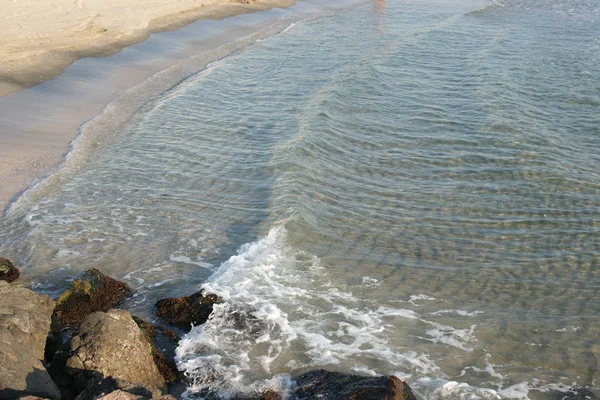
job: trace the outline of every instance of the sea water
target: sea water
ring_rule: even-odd
[[[589,0],[375,0],[289,24],[208,65],[162,95],[145,103],[124,126],[101,135],[87,146],[92,150],[73,172],[51,181],[52,190],[20,199],[0,223],[0,252],[19,261],[32,288],[56,296],[83,270],[94,267],[129,283],[136,293],[123,305],[135,314],[152,319],[155,299],[190,294],[204,287],[227,300],[204,326],[194,327],[177,348],[177,364],[191,379],[190,398],[208,388],[226,395],[292,387],[294,375],[318,367],[365,375],[394,374],[405,380],[425,399],[547,399],[549,390],[600,384],[600,3]]]

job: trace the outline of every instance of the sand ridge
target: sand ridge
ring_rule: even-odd
[[[55,77],[74,61],[80,57],[109,55],[129,45],[145,40],[151,33],[180,27],[201,18],[222,18],[237,14],[293,4],[290,0],[85,0],[7,0],[0,3],[0,24],[2,31],[0,38],[0,97]]]

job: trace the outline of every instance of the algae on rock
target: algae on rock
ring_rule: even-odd
[[[129,294],[131,290],[126,284],[104,275],[98,270],[94,268],[87,271],[78,279],[73,282],[70,289],[63,293],[57,300],[55,314],[61,327],[67,327],[76,328],[89,315],[94,312],[99,311],[105,312],[115,306]]]

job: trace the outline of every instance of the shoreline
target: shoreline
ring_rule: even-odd
[[[58,1],[52,3],[52,10],[43,10],[32,14],[30,7],[39,5],[26,2],[11,2],[1,7],[0,21],[6,28],[0,41],[0,98],[57,77],[78,59],[90,57],[105,57],[119,52],[125,48],[147,40],[152,34],[179,29],[198,20],[221,20],[232,16],[294,5],[297,0],[269,0],[225,2],[217,0],[179,0],[165,10],[158,3],[154,7],[132,2],[110,8],[110,4],[102,3],[91,0],[78,0],[76,9],[74,4]]]
[[[79,58],[54,78],[0,98],[0,155],[4,161],[0,167],[0,179],[3,183],[0,193],[0,218],[25,199],[38,199],[57,187],[64,176],[76,171],[85,159],[104,143],[110,141],[110,134],[125,124],[140,106],[200,71],[209,64],[242,50],[256,41],[279,33],[291,24],[354,4],[357,0],[350,0],[334,5],[308,0],[298,3],[293,0],[267,0],[229,17],[232,7],[221,9],[220,19],[199,19],[179,29],[166,31],[151,35],[148,39],[124,48],[109,57],[93,57]],[[284,8],[274,6],[283,4],[291,5]]]
[[[186,376],[185,361],[176,353],[181,341],[195,326],[210,325],[210,319],[224,309],[235,310],[236,318],[230,321],[233,328],[224,331],[251,330],[254,322],[253,310],[230,304],[225,299],[203,289],[188,296],[160,298],[156,301],[154,317],[146,320],[121,307],[126,299],[135,295],[135,291],[125,283],[104,274],[96,268],[89,269],[72,282],[71,286],[55,299],[11,283],[18,278],[18,269],[8,259],[0,258],[2,270],[16,271],[16,275],[0,274],[0,293],[11,301],[0,306],[4,314],[15,316],[0,326],[0,338],[9,345],[0,349],[0,358],[15,360],[9,365],[0,365],[0,398],[23,398],[27,396],[54,400],[93,399],[145,399],[174,400],[187,394],[236,400],[328,399],[339,400],[350,398],[374,398],[418,400],[410,386],[395,375],[370,376],[324,369],[325,366],[296,371],[293,378],[285,379],[272,378],[252,387],[240,387],[233,381],[226,378],[197,381],[194,377]]]

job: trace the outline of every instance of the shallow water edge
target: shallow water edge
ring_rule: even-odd
[[[244,48],[254,41],[273,35],[295,22],[355,4],[360,2],[349,0],[330,5],[320,1],[304,1],[287,8],[278,8],[246,14],[230,16],[215,20],[199,20],[178,30],[154,34],[147,40],[124,49],[116,54],[99,58],[83,58],[76,61],[59,76],[30,88],[0,98],[0,145],[3,163],[0,167],[0,178],[3,184],[0,190],[0,209],[5,213],[22,194],[56,172],[73,148],[73,140],[83,132],[109,133],[125,122],[139,106],[197,72],[208,64]]]

